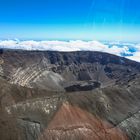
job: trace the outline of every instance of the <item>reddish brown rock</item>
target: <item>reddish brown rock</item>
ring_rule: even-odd
[[[73,106],[68,103],[64,103],[53,118],[48,126],[48,127],[43,133],[40,139],[38,140],[128,140],[127,136],[120,130],[116,128],[115,128],[110,124],[109,123],[104,121],[84,110],[76,106]]]

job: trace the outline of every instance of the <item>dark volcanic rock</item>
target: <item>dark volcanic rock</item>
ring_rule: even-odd
[[[65,90],[68,92],[81,91],[87,91],[95,89],[100,87],[101,84],[98,82],[89,81],[87,82],[82,82],[74,83],[70,85],[65,87]]]

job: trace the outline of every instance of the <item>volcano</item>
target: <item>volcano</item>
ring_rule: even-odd
[[[85,51],[71,52],[43,51],[6,50],[5,49],[0,51],[0,110],[1,114],[0,119],[0,139],[3,140],[133,140],[140,139],[140,67],[140,63],[121,57],[106,53],[100,52]]]

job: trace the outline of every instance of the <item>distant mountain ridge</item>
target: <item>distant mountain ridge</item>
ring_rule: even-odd
[[[35,50],[46,51],[59,51],[63,52],[82,51],[95,51],[106,52],[112,54],[114,54],[118,56],[122,56],[130,59],[133,60],[140,62],[139,58],[140,56],[140,43],[138,42],[123,42],[119,41],[115,42],[107,41],[86,40],[20,40],[17,39],[13,40],[0,40],[0,48],[4,49],[8,49],[15,50],[15,49],[20,50],[26,50],[31,51]]]

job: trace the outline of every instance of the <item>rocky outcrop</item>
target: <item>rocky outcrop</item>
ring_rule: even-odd
[[[19,68],[14,72],[13,73],[10,79],[10,83],[20,85],[26,87],[32,88],[37,87],[35,88],[43,89],[59,91],[63,91],[62,82],[64,82],[64,80],[62,76],[58,74],[51,71],[50,71],[43,69],[39,69],[35,67],[30,67],[23,69],[21,67]]]
[[[92,90],[98,88],[100,88],[101,84],[99,82],[93,81],[86,81],[88,82],[84,81],[81,81],[79,82],[67,83],[64,87],[66,91],[67,92],[82,91],[87,91]]]

